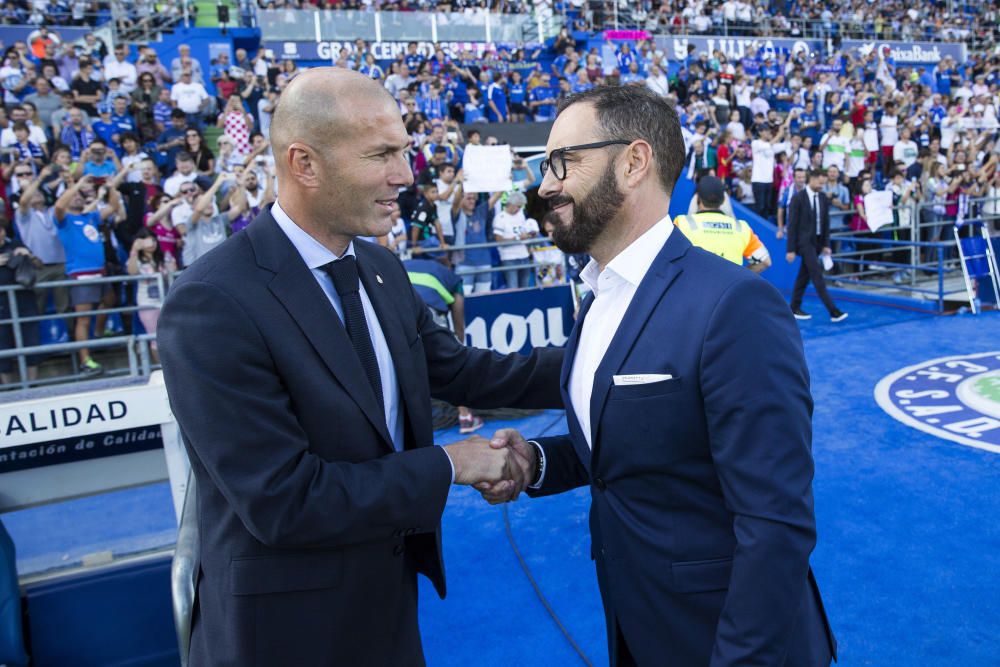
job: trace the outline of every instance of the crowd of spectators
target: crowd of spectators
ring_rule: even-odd
[[[997,42],[1000,7],[995,0],[983,2],[906,2],[902,0],[875,3],[863,0],[680,0],[618,2],[617,12],[612,0],[570,0],[555,5],[556,12],[564,13],[574,30],[597,31],[605,29],[641,29],[653,33],[708,35],[784,37],[804,37],[840,39],[962,41],[975,40],[980,47]]]
[[[396,228],[380,242],[402,253],[408,248],[456,266],[470,292],[563,279],[562,259],[515,242],[500,249],[451,250],[451,246],[497,241],[527,241],[543,233],[522,196],[534,183],[533,171],[515,155],[510,193],[463,193],[463,155],[468,143],[498,143],[489,131],[490,123],[550,121],[561,98],[600,85],[643,85],[675,102],[683,125],[688,175],[695,180],[708,173],[725,180],[731,198],[776,221],[782,234],[787,204],[810,167],[827,170],[826,191],[835,209],[834,230],[868,234],[863,196],[873,189],[893,192],[896,239],[945,240],[954,222],[984,216],[997,220],[1000,87],[1000,56],[976,51],[962,64],[947,57],[935,66],[904,67],[879,50],[814,54],[764,51],[738,61],[691,47],[685,60],[672,62],[648,40],[579,50],[568,30],[555,41],[555,54],[501,48],[478,57],[468,50],[451,56],[440,48],[425,56],[414,42],[391,63],[378,62],[365,41],[339,53],[335,63],[381,81],[398,102],[403,123],[413,139],[410,154],[416,184],[400,196]],[[68,290],[40,291],[18,307],[25,316],[48,309],[68,314],[67,327],[78,342],[103,333],[106,317],[87,314],[98,308],[139,303],[143,328],[155,332],[155,306],[161,297],[152,280],[139,289],[87,282],[92,276],[160,274],[182,268],[247,225],[275,193],[273,162],[266,139],[272,112],[298,66],[263,48],[252,58],[243,48],[202,64],[184,47],[166,64],[151,47],[109,49],[92,34],[79,44],[67,45],[55,38],[16,43],[4,51],[0,72],[5,104],[0,107],[0,181],[8,221],[3,246],[34,258],[40,282],[67,278],[81,282]],[[102,372],[88,350],[80,349],[76,360],[86,373]],[[203,131],[210,125],[223,134],[209,144]],[[528,263],[547,264],[540,273],[523,267]],[[9,268],[0,279],[15,280]]]
[[[997,168],[1000,97],[1000,56],[974,52],[963,64],[947,56],[935,66],[899,67],[885,51],[837,52],[824,59],[815,54],[766,52],[734,62],[720,52],[700,53],[692,46],[685,61],[672,64],[650,41],[623,42],[611,52],[597,47],[578,52],[570,36],[556,44],[559,55],[546,67],[529,54],[501,49],[480,59],[466,51],[452,60],[440,49],[427,59],[420,55],[414,43],[389,66],[378,66],[362,48],[342,54],[338,64],[379,78],[396,98],[415,145],[441,146],[443,133],[455,137],[459,124],[552,120],[559,99],[598,85],[644,85],[676,102],[686,140],[688,175],[695,180],[708,173],[726,181],[732,197],[777,223],[781,237],[788,203],[809,168],[822,168],[828,171],[826,190],[835,208],[834,231],[869,232],[861,195],[866,180],[874,190],[892,190],[897,228],[919,226],[919,232],[893,232],[896,239],[946,240],[954,222],[985,215],[995,221],[1000,173]],[[453,139],[444,142],[447,161],[454,162]],[[905,280],[906,271],[897,271],[894,279]],[[423,168],[418,154],[413,168]],[[918,204],[917,214],[905,209]]]
[[[262,9],[313,9],[371,11],[427,11],[469,13],[539,13],[560,18],[571,31],[590,33],[613,29],[643,30],[655,34],[673,34],[814,38],[818,39],[913,40],[968,42],[979,48],[992,48],[1000,37],[1000,2],[993,0],[979,2],[934,0],[871,2],[867,0],[641,0],[386,0],[257,0]]]
[[[156,278],[188,265],[249,223],[275,195],[274,170],[266,135],[270,109],[265,101],[274,99],[287,77],[237,49],[235,64],[226,57],[204,69],[184,45],[168,65],[160,62],[156,50],[143,46],[134,51],[121,44],[110,50],[93,34],[79,46],[60,46],[54,39],[35,51],[22,41],[5,50],[1,79],[6,100],[0,108],[0,193],[3,199],[0,267],[7,267],[15,254],[30,257],[35,282],[73,280],[69,288],[22,292],[17,299],[20,318],[48,311],[63,315],[70,338],[80,343],[104,334],[109,317],[91,311],[130,305],[140,307],[137,318],[147,333],[154,333],[163,282]],[[103,369],[85,346],[77,350],[76,361],[82,374],[98,374]],[[23,345],[39,341],[39,323],[22,324]],[[94,279],[120,275],[144,275],[150,280],[123,283]],[[0,327],[0,350],[13,346],[11,326]],[[11,268],[0,272],[0,284],[8,285],[19,279]],[[221,134],[210,146],[205,137],[206,127],[215,126]],[[0,299],[0,320],[11,316],[7,298]],[[0,363],[5,380],[13,370],[11,359]],[[37,359],[29,358],[29,377],[37,374]],[[127,316],[121,323],[129,331],[133,321]]]

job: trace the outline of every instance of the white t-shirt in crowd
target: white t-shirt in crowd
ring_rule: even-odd
[[[209,97],[205,87],[200,83],[175,83],[171,89],[170,97],[182,111],[189,114],[199,113],[201,109],[201,103]]]
[[[914,141],[898,141],[893,148],[893,161],[902,161],[905,167],[909,167],[916,162],[918,155],[918,146]]]
[[[856,135],[851,141],[848,152],[846,172],[849,178],[855,178],[864,170],[867,153],[866,148],[863,141]]]
[[[738,141],[743,142],[746,138],[745,126],[739,121],[730,121],[726,126],[726,130]]]
[[[827,141],[825,136],[826,143],[823,153],[822,165],[824,169],[830,166],[837,166],[841,171],[845,171],[847,152],[850,146],[850,140],[838,134],[832,134]]]
[[[880,125],[882,136],[882,146],[886,147],[895,145],[898,140],[898,118],[895,116],[883,115]]]
[[[196,171],[193,171],[186,176],[182,174],[178,171],[164,181],[163,188],[165,193],[172,197],[176,197],[182,184],[195,181],[198,175]]]
[[[455,191],[452,191],[451,196],[446,199],[440,199],[435,202],[436,206],[438,219],[441,225],[442,234],[447,237],[454,237],[455,230],[452,218],[452,207],[455,196]],[[439,193],[448,189],[452,185],[445,182],[441,179],[436,179],[437,188]]]
[[[150,157],[144,152],[140,151],[134,155],[122,155],[121,160],[122,166],[130,168],[126,177],[126,181],[132,183],[138,183],[142,181],[141,168],[131,169],[132,165],[141,165],[141,162]]]
[[[502,210],[495,216],[492,230],[506,240],[513,240],[528,232],[538,232],[538,226],[536,221],[530,218],[526,218],[522,209],[515,214],[510,214],[506,210]],[[529,257],[527,246],[523,244],[514,244],[497,248],[501,261],[524,259]]]
[[[788,143],[773,143],[758,139],[751,142],[752,160],[751,182],[756,183],[774,183],[775,156],[788,150]]]
[[[878,130],[872,122],[871,126],[866,125],[863,134],[863,139],[865,147],[868,152],[878,152],[880,149]]]

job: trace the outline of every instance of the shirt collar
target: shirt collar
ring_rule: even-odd
[[[611,260],[602,273],[596,260],[592,259],[579,276],[597,296],[602,289],[614,287],[624,281],[635,287],[639,285],[672,232],[673,228],[669,214],[658,222]]]
[[[272,207],[271,212],[277,224],[289,239],[310,270],[318,269],[340,258],[295,223],[281,207],[277,200]],[[355,255],[352,240],[343,256]]]

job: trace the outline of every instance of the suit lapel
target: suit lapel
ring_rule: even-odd
[[[389,289],[376,269],[374,255],[363,244],[355,241],[355,250],[358,256],[359,275],[365,290],[374,308],[390,351],[402,399],[406,405],[406,416],[410,419],[414,434],[422,432],[413,422],[414,417],[426,411],[426,406],[415,404],[423,394],[413,362],[404,326],[399,314],[394,306]],[[407,283],[404,289],[411,289]]]
[[[575,357],[578,350],[580,335],[585,318],[594,300],[594,294],[589,292],[582,303],[579,313],[567,343],[561,373],[560,388],[566,411],[567,422],[573,444],[581,461],[589,473],[591,453],[581,429],[578,416],[573,407],[569,390],[569,381]]]
[[[692,245],[683,235],[674,230],[641,282],[595,374],[590,406],[591,414],[591,441],[593,445],[593,459],[597,457],[599,450],[600,425],[608,394],[613,382],[612,376],[618,372],[646,326],[649,319],[658,304],[682,271],[678,261]]]
[[[249,234],[259,266],[275,273],[268,287],[289,313],[334,376],[356,403],[382,437],[391,452],[393,448],[383,413],[342,322],[325,294],[293,245],[274,220],[268,207],[244,232]]]

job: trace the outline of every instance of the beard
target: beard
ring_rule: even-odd
[[[559,249],[568,254],[588,253],[591,247],[620,209],[625,197],[618,188],[613,169],[613,163],[609,163],[602,177],[586,196],[577,204],[573,198],[566,195],[555,197],[548,202],[552,208],[567,203],[573,204],[573,215],[571,220],[567,222],[559,220],[553,229],[552,238]]]

